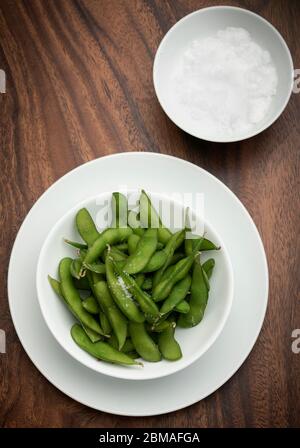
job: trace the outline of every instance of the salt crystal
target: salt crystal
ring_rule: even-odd
[[[185,51],[174,76],[171,85],[173,99],[177,102],[177,109],[184,116],[188,115],[192,121],[197,132],[204,135],[213,134],[222,137],[230,137],[250,131],[265,118],[270,108],[272,98],[276,93],[278,79],[276,69],[273,63],[269,52],[253,41],[248,31],[242,28],[229,27],[219,31],[214,36],[192,41]]]

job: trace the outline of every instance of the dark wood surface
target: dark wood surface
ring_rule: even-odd
[[[289,45],[296,67],[300,65],[299,27],[300,21],[300,4],[298,0],[249,0],[228,2],[187,0],[90,0],[82,1],[62,0],[18,1],[0,0],[0,67],[7,73],[7,93],[0,95],[0,165],[1,169],[0,182],[1,269],[0,326],[7,334],[7,354],[0,354],[0,426],[11,427],[77,426],[82,427],[152,426],[187,427],[300,426],[300,356],[291,351],[291,330],[300,327],[299,287],[299,129],[300,95],[293,94],[288,106],[278,121],[261,135],[241,143],[219,145],[198,140],[182,132],[164,115],[155,96],[152,81],[152,66],[155,52],[163,35],[179,19],[188,13],[205,6],[224,3],[247,8],[259,13],[277,27]],[[106,154],[133,150],[144,150],[171,154],[188,160],[208,170],[228,185],[243,202],[250,212],[261,233],[268,257],[270,273],[270,291],[268,311],[261,334],[251,354],[240,370],[219,390],[205,400],[183,410],[166,415],[148,418],[130,418],[114,416],[92,410],[70,399],[50,384],[33,365],[23,350],[14,330],[8,307],[6,284],[8,260],[15,236],[29,209],[47,187],[68,171],[84,162]]]

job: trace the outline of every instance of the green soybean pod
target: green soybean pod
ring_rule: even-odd
[[[202,251],[219,250],[220,248],[221,247],[217,246],[211,241],[205,238],[202,238],[202,241],[199,250]],[[186,239],[185,242],[185,249],[186,255],[190,255],[193,251],[197,243],[201,238],[192,238],[190,239]]]
[[[77,212],[76,217],[76,223],[77,229],[79,233],[82,238],[87,244],[89,246],[91,246],[96,240],[99,236],[100,235],[98,231],[90,214],[86,208],[82,208]]]
[[[113,229],[109,228],[102,232],[100,235],[89,248],[83,262],[84,265],[92,263],[96,261],[96,259],[100,257],[102,253],[105,249],[107,245],[112,245],[117,243],[122,242],[128,238],[132,231],[128,226],[124,228],[117,228]]]
[[[206,274],[208,279],[210,279],[212,275],[213,270],[215,265],[215,260],[212,258],[210,258],[203,263],[202,268],[203,270]]]
[[[110,254],[112,254],[114,258],[115,261],[126,261],[126,260],[128,256],[122,251],[115,246],[110,246],[112,247],[109,247]],[[101,257],[103,258],[105,264],[105,260],[108,253],[108,248],[106,248],[103,253]]]
[[[108,287],[106,281],[100,281],[93,285],[93,291],[98,301],[101,308],[107,317],[110,323],[118,342],[118,349],[122,349],[125,343],[127,335],[127,320],[116,305],[111,295]]]
[[[128,206],[127,199],[123,194],[118,192],[114,192],[112,195],[112,199],[111,203],[112,207],[112,223],[111,227],[125,227],[127,226],[127,222]]]
[[[105,274],[106,272],[105,264],[98,262],[100,263],[93,262],[95,263],[86,263],[84,267],[90,271],[100,274]]]
[[[185,231],[185,229],[182,230],[172,235],[164,249],[166,256],[164,263],[160,268],[160,269],[155,272],[153,280],[153,287],[154,287],[159,283],[162,278],[164,273],[170,264],[173,258],[174,254],[175,251],[178,244],[178,240],[183,242]]]
[[[92,356],[96,358],[107,362],[124,365],[143,365],[135,361],[124,353],[117,350],[110,345],[106,342],[101,341],[94,343],[91,342],[79,324],[74,324],[71,330],[71,335],[76,344],[81,348]]]
[[[182,356],[182,352],[179,344],[176,340],[174,336],[175,328],[175,326],[169,326],[171,327],[167,328],[159,334],[158,339],[158,346],[161,353],[163,357],[164,358],[170,361],[175,361],[181,358]]]
[[[142,190],[139,201],[140,205],[140,219],[143,226],[149,228],[158,228],[158,239],[161,243],[166,244],[170,238],[172,234],[169,229],[163,226],[162,222],[159,215],[154,208],[152,204],[150,199],[144,190]]]
[[[144,323],[137,323],[129,322],[129,332],[131,339],[136,351],[141,357],[147,361],[152,362],[156,362],[161,360],[161,355],[159,349],[150,336],[147,332]]]
[[[86,326],[98,333],[104,336],[104,333],[98,322],[83,308],[81,299],[79,294],[74,285],[70,271],[70,267],[72,262],[72,258],[64,258],[60,261],[59,268],[59,272],[61,284],[61,290],[63,295],[65,299],[72,311],[79,320]]]
[[[151,290],[152,288],[152,278],[150,277],[146,277],[148,278],[145,278],[141,286],[141,289],[146,290]]]
[[[178,262],[170,272],[170,274],[164,278],[162,278],[160,282],[154,286],[153,293],[152,297],[154,301],[164,300],[170,293],[174,284],[184,278],[189,272],[197,255],[198,255],[198,250],[201,244],[201,238],[195,246],[194,252],[190,255],[183,259]]]
[[[115,276],[115,269],[112,257],[108,254],[106,258],[106,276],[109,289],[115,302],[119,308],[128,319],[135,322],[143,322],[145,319],[144,315],[141,313],[137,306],[132,299],[132,295],[128,290],[123,279],[119,275]]]
[[[189,303],[185,300],[182,300],[179,304],[178,303],[174,309],[174,310],[182,314],[186,314],[190,311],[190,307]]]
[[[77,249],[86,249],[88,248],[87,244],[85,244],[74,241],[64,238],[64,241],[68,244]]]
[[[85,310],[92,314],[99,314],[100,310],[99,305],[97,301],[94,296],[90,296],[88,297],[82,301],[82,305]],[[102,328],[105,334],[108,334],[104,331],[106,330]]]
[[[127,259],[125,264],[124,269],[128,274],[134,274],[142,271],[156,250],[157,244],[157,229],[148,228],[140,239],[137,245],[135,252],[130,255]]]
[[[160,317],[160,313],[157,306],[149,295],[139,287],[135,280],[126,272],[121,269],[113,262],[116,270],[119,275],[119,278],[122,279],[127,291],[132,294],[135,299],[139,305],[141,309],[145,315],[146,319],[152,322],[156,320]]]
[[[100,281],[104,280],[104,275],[96,273],[92,271],[87,270],[86,273],[86,277],[84,277],[82,278],[87,278],[90,286],[90,289],[92,289],[93,285]]]
[[[149,323],[146,328],[151,332],[158,333],[162,332],[163,331],[173,325],[173,323],[168,320],[167,319],[167,315],[165,320],[162,320],[151,325]]]
[[[61,286],[59,281],[55,279],[48,275],[48,280],[54,291],[62,300],[72,314],[74,315],[73,311],[72,310],[69,306],[64,297],[61,290]],[[92,342],[97,342],[101,340],[102,336],[84,325],[85,324],[81,324],[85,332]]]
[[[136,250],[138,244],[141,238],[141,237],[134,233],[128,237],[128,251],[129,255],[132,255]]]
[[[139,217],[139,213],[133,210],[130,210],[128,213],[128,224],[132,229],[134,234],[135,234],[141,237],[144,234],[145,230],[141,225]]]
[[[160,310],[160,312],[164,314],[169,312],[173,309],[183,300],[184,300],[190,289],[192,279],[190,275],[189,274],[184,277],[184,278],[174,285],[169,295],[164,302]]]
[[[82,262],[80,258],[76,258],[74,259],[73,259],[71,264],[70,267],[70,271],[72,276],[78,280],[82,277],[81,276]]]
[[[99,318],[100,324],[102,328],[105,333],[105,334],[110,335],[112,330],[112,328],[109,320],[105,313],[101,310],[99,310]]]
[[[189,303],[190,307],[190,311],[186,314],[181,314],[178,320],[178,326],[185,328],[189,328],[194,326],[198,324],[203,318],[208,299],[208,290],[203,271],[201,264],[195,261],[194,265],[191,288],[191,297]]]
[[[126,252],[128,249],[128,243],[126,242],[117,244],[114,246],[113,247],[118,250],[124,252],[122,251]]]
[[[108,343],[118,350],[122,351],[123,353],[127,353],[135,350],[132,342],[130,338],[127,338],[121,349],[119,347],[118,340],[115,334],[112,334],[110,338],[108,339]]]
[[[193,254],[179,261],[174,267],[169,276],[159,282],[154,288],[152,297],[154,301],[158,301],[166,299],[169,295],[174,285],[179,281],[186,277],[190,270],[193,264],[193,263],[196,256],[197,255]]]
[[[138,286],[141,287],[142,287],[142,283],[143,284],[145,279],[145,275],[142,273],[138,273],[135,277],[135,281]]]

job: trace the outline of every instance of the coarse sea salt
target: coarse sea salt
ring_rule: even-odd
[[[192,122],[194,130],[197,134],[212,135],[219,137],[232,137],[252,130],[262,121],[268,112],[273,97],[276,93],[278,79],[276,69],[271,59],[270,53],[253,41],[248,31],[242,28],[229,27],[223,30],[218,31],[215,36],[194,40],[188,45],[174,74],[171,86],[173,100],[177,103],[177,109],[184,120],[188,118]]]

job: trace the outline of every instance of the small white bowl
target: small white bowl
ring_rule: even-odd
[[[82,206],[87,208],[96,222],[101,214],[99,205],[111,200],[111,193],[104,193],[95,197],[89,198],[65,214],[56,224],[47,237],[41,250],[37,266],[36,281],[39,304],[44,318],[51,332],[60,345],[74,358],[87,367],[96,371],[113,377],[136,380],[144,380],[162,377],[181,370],[195,361],[212,345],[222,330],[230,312],[233,296],[233,279],[232,268],[226,248],[220,238],[206,222],[205,225],[206,236],[222,247],[220,251],[203,253],[203,260],[213,256],[217,261],[211,281],[211,287],[208,304],[202,322],[196,327],[189,329],[176,328],[176,338],[182,347],[183,357],[179,361],[171,362],[165,360],[155,363],[143,361],[144,367],[130,367],[115,365],[104,362],[100,362],[78,347],[72,339],[70,334],[70,330],[75,320],[62,302],[53,291],[48,282],[47,275],[58,278],[57,268],[61,258],[69,256],[74,258],[76,254],[75,250],[64,242],[63,238],[80,241],[75,224],[75,214]],[[160,195],[151,195],[152,200],[163,199],[165,205],[172,203],[174,207],[175,215],[183,212],[183,206]]]
[[[195,137],[214,142],[230,142],[239,141],[256,135],[272,125],[285,109],[291,94],[293,86],[293,63],[289,49],[279,32],[267,21],[260,16],[248,10],[236,7],[222,6],[215,6],[201,9],[186,16],[176,23],[165,35],[160,44],[155,57],[153,69],[153,78],[155,91],[162,108],[171,120],[181,129]],[[170,87],[172,83],[172,75],[187,45],[193,40],[215,35],[217,31],[222,30],[228,27],[237,27],[246,29],[260,46],[269,52],[277,71],[278,79],[277,92],[273,97],[269,110],[263,120],[255,125],[252,130],[245,133],[240,133],[234,136],[220,136],[213,133],[204,134],[198,131],[194,121],[190,119],[189,114],[181,113],[182,108],[175,100]]]

